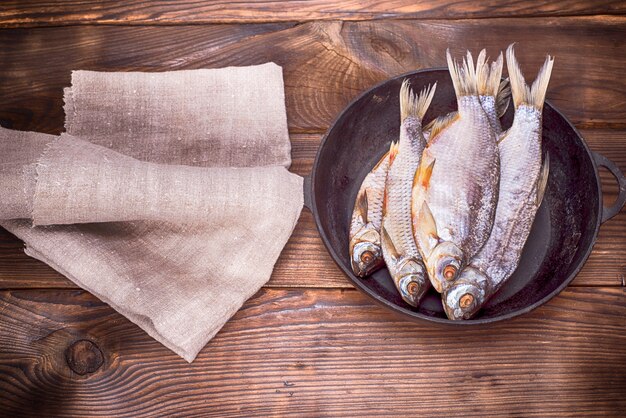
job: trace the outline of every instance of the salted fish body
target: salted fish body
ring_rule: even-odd
[[[382,222],[383,200],[389,163],[389,152],[386,152],[364,179],[358,192],[351,220],[349,233],[350,245],[349,249],[352,268],[356,276],[363,277],[369,275],[384,266],[380,236],[380,230]]]
[[[426,142],[422,130],[422,119],[429,106],[437,86],[425,88],[417,97],[411,91],[408,83],[405,79],[400,92],[401,125],[399,141],[390,156],[390,166],[387,178],[384,203],[382,232],[383,256],[395,285],[403,299],[412,306],[417,306],[429,287],[426,271],[412,232],[411,209],[411,198],[414,175],[419,165],[424,147]]]
[[[442,292],[456,280],[462,268],[482,247],[488,239],[493,223],[497,200],[500,168],[496,133],[492,127],[493,121],[481,105],[481,96],[492,96],[495,110],[495,100],[500,84],[502,65],[501,55],[491,67],[486,63],[484,50],[480,53],[475,67],[470,52],[460,69],[447,52],[449,69],[454,83],[458,106],[458,111],[449,115],[431,128],[429,143],[423,153],[420,169],[414,182],[412,202],[413,230],[428,271],[431,282],[437,291]]]
[[[459,278],[449,290],[443,295],[442,300],[449,319],[464,319],[471,318],[514,272],[518,265],[524,245],[527,239],[546,188],[549,170],[549,160],[547,155],[542,164],[542,110],[554,59],[548,56],[531,88],[525,83],[511,45],[507,51],[507,61],[515,110],[514,121],[510,129],[503,134],[499,144],[501,166],[499,195],[494,223],[490,236],[485,245],[462,272]]]

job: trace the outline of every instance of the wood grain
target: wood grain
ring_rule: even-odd
[[[298,287],[351,288],[352,286],[327,253],[317,231],[312,215],[305,208],[293,234],[279,258],[268,286],[273,287]],[[582,270],[574,281],[572,286],[626,286],[626,208],[619,215],[602,226],[594,250]],[[25,255],[23,251],[23,244],[7,232],[0,228],[0,289],[45,288],[77,288],[74,284],[42,263]],[[591,149],[611,158],[622,171],[626,173],[626,131],[596,130],[584,130],[580,133],[587,141]],[[291,136],[293,164],[291,170],[300,175],[309,175],[321,136],[316,134],[296,134]],[[611,204],[617,195],[617,183],[608,172],[601,172],[602,181],[606,204]]]
[[[272,1],[205,2],[185,1],[171,1],[148,2],[137,0],[128,1],[74,0],[59,2],[49,2],[41,0],[3,1],[0,7],[0,27],[93,24],[133,25],[223,23],[251,23],[285,21],[332,20],[366,20],[388,18],[443,19],[458,19],[513,16],[520,17],[587,15],[596,14],[618,14],[626,12],[626,5],[621,1],[605,0],[592,2],[577,0],[550,0],[539,3],[516,0],[491,1],[449,0],[438,1],[432,0],[415,1],[405,0],[383,1],[379,0],[351,1],[312,0],[306,2],[295,0],[278,2]]]
[[[318,290],[263,290],[253,297],[202,351],[193,364],[187,364],[96,298],[81,291],[24,291],[0,292],[0,412],[3,416],[125,416],[140,417],[158,415],[213,416],[354,416],[390,414],[396,416],[624,416],[626,410],[626,289],[622,288],[570,288],[543,307],[523,317],[485,327],[456,327],[407,322],[376,306],[356,291]],[[65,352],[77,342],[84,348],[88,341],[102,353],[102,365],[80,376],[69,367]]]
[[[156,71],[258,64],[273,61],[283,66],[289,127],[292,133],[322,133],[346,105],[362,91],[392,76],[417,69],[445,65],[445,49],[450,46],[455,54],[485,46],[492,55],[517,40],[519,60],[530,75],[535,74],[547,52],[557,56],[548,96],[551,101],[580,127],[609,128],[626,128],[626,69],[618,58],[626,55],[626,17],[596,17],[569,18],[496,19],[429,21],[410,20],[349,22],[311,22],[302,24],[226,25],[147,27],[83,26],[0,30],[0,61],[4,66],[0,74],[0,124],[18,129],[57,133],[62,130],[62,89],[69,84],[71,69],[82,69],[110,71]]]

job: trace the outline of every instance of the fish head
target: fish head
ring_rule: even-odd
[[[461,273],[457,281],[442,294],[442,301],[444,309],[448,318],[453,320],[471,319],[485,303],[489,281],[486,275],[472,267],[466,267]]]
[[[449,288],[451,284],[455,282],[466,262],[464,252],[456,245],[449,241],[442,241],[436,245],[427,260],[428,269],[429,276],[434,287],[440,293]]]
[[[364,277],[372,273],[384,263],[381,246],[380,234],[372,227],[366,226],[353,237],[351,244],[352,248],[351,255],[352,253],[351,262],[352,268],[355,274],[360,277]]]
[[[397,279],[397,287],[404,301],[416,308],[428,289],[428,283],[427,272],[422,262],[414,258],[411,258],[404,261],[399,265],[395,276]]]

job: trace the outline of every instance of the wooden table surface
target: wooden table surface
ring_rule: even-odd
[[[444,328],[426,323],[410,323],[381,308],[351,286],[324,250],[310,213],[305,210],[267,285],[247,303],[189,365],[119,314],[48,267],[24,255],[22,242],[0,229],[0,416],[231,416],[329,416],[354,415],[431,416],[472,415],[557,416],[626,415],[626,210],[602,226],[592,255],[574,282],[552,301],[525,316],[489,326]],[[249,65],[272,61],[284,67],[287,108],[294,162],[291,171],[308,175],[321,137],[340,110],[363,90],[394,75],[421,68],[445,65],[445,47],[457,54],[486,47],[492,56],[515,40],[521,65],[532,79],[547,52],[557,57],[547,98],[579,128],[592,149],[612,159],[626,172],[626,3],[618,1],[547,0],[543,2],[439,0],[407,1],[243,1],[237,2],[68,0],[63,2],[20,0],[0,4],[0,125],[16,129],[59,134],[63,130],[62,89],[70,84],[70,70],[151,71]],[[602,173],[606,203],[616,197],[617,187],[609,173]]]

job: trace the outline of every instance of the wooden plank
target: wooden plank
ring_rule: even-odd
[[[305,208],[294,232],[277,263],[268,287],[313,287],[348,288],[353,287],[332,261],[319,237],[312,215]],[[601,227],[599,236],[593,252],[582,270],[573,282],[574,286],[623,286],[626,275],[626,212],[624,209],[618,216]],[[0,289],[41,288],[76,288],[71,282],[42,263],[23,254],[23,244],[7,232],[0,229]],[[584,130],[580,133],[587,141],[591,149],[601,153],[613,160],[623,172],[626,172],[626,131]],[[322,135],[301,134],[292,136],[293,171],[300,175],[308,175],[310,171]],[[617,195],[618,185],[608,172],[601,172],[606,205],[612,203]]]
[[[492,55],[514,41],[518,41],[518,54],[523,67],[530,75],[535,74],[548,51],[557,57],[548,95],[549,99],[580,127],[626,128],[626,69],[618,58],[626,55],[626,17],[595,16],[569,18],[497,19],[430,21],[411,20],[348,22],[311,22],[294,26],[290,24],[262,25],[230,25],[146,27],[83,26],[0,30],[0,59],[4,66],[0,74],[0,124],[18,129],[57,133],[63,128],[62,89],[69,84],[71,69],[82,69],[113,71],[156,71],[258,64],[272,60],[284,67],[289,126],[292,133],[323,132],[346,105],[362,91],[389,77],[420,68],[445,66],[444,50],[450,46],[456,55],[468,48],[486,47]]]
[[[620,14],[626,12],[626,7],[623,2],[611,0],[588,2],[577,0],[551,0],[539,3],[531,3],[515,0],[477,2],[468,0],[460,1],[446,0],[442,1],[426,0],[417,2],[408,0],[383,1],[379,0],[351,1],[312,0],[306,1],[292,0],[280,2],[270,1],[214,2],[170,1],[148,2],[137,0],[127,1],[77,0],[52,3],[41,0],[14,0],[3,2],[0,8],[0,27],[92,24],[135,25],[219,23],[251,23],[285,21],[322,20],[368,20],[386,18],[443,19],[458,19],[514,16],[519,17],[586,15],[597,14]]]
[[[202,351],[193,364],[187,363],[146,335],[143,331],[87,293],[76,291],[17,291],[0,293],[0,414],[7,416],[130,416],[177,415],[210,416],[343,416],[384,415],[397,416],[624,416],[626,410],[626,288],[578,288],[568,289],[545,306],[523,317],[483,327],[445,327],[423,322],[408,322],[378,307],[356,291],[318,290],[263,290],[250,300]]]

